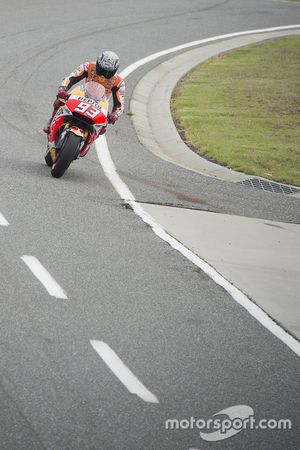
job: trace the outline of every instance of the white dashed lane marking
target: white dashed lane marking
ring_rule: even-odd
[[[21,258],[35,276],[42,284],[51,296],[61,299],[68,299],[65,293],[61,287],[43,266],[36,257],[32,256],[25,255],[21,257]]]
[[[9,223],[0,211],[0,225],[3,226],[8,226],[9,224]]]
[[[131,394],[135,394],[139,397],[146,402],[151,403],[159,403],[159,402],[155,395],[150,392],[138,379],[131,371],[122,361],[114,351],[104,342],[95,340],[91,340],[90,342],[94,349],[111,370],[116,376],[126,387]]]

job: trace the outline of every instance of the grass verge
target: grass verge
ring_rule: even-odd
[[[199,66],[179,82],[173,94],[171,105],[174,120],[186,143],[199,153],[221,164],[243,172],[291,184],[300,185],[300,35],[272,40],[253,45],[216,57]]]

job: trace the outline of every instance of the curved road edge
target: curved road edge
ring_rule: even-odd
[[[300,340],[300,308],[298,294],[300,290],[300,268],[297,262],[300,249],[300,225],[250,218],[239,217],[158,205],[142,204],[143,209],[172,236],[202,258],[255,302],[282,327]],[[179,79],[195,66],[211,57],[224,52],[268,39],[292,35],[300,33],[300,24],[297,28],[273,31],[241,36],[199,47],[179,55],[159,65],[142,78],[135,89],[130,105],[133,116],[133,122],[139,139],[146,148],[164,160],[204,175],[232,182],[239,182],[249,179],[248,175],[231,170],[213,163],[195,154],[181,139],[174,124],[169,106],[172,92]],[[300,192],[293,195],[300,197]]]
[[[167,161],[203,175],[231,182],[243,182],[253,176],[238,172],[210,161],[193,152],[182,140],[173,121],[170,109],[170,101],[173,90],[180,79],[187,73],[195,67],[209,59],[219,54],[268,39],[300,34],[300,24],[297,28],[267,32],[231,38],[224,41],[211,43],[183,53],[159,65],[145,75],[138,83],[133,93],[130,105],[130,109],[133,115],[132,120],[138,137],[142,144],[157,156]],[[300,191],[290,195],[300,198]]]

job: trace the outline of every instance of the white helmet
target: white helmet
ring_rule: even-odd
[[[119,67],[119,59],[117,55],[113,52],[111,51],[104,51],[98,58],[96,64],[96,71],[97,75],[102,76],[103,76],[108,79],[115,75]]]

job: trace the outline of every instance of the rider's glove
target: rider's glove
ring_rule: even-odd
[[[62,86],[61,86],[58,91],[57,94],[57,98],[60,99],[64,99],[64,100],[68,99],[69,95],[66,87]]]
[[[115,124],[115,123],[118,119],[118,115],[115,113],[109,113],[107,117],[108,123],[111,124]]]
[[[56,99],[53,104],[53,108],[56,110],[59,109],[60,106],[62,106],[62,104],[60,100],[58,99]]]

